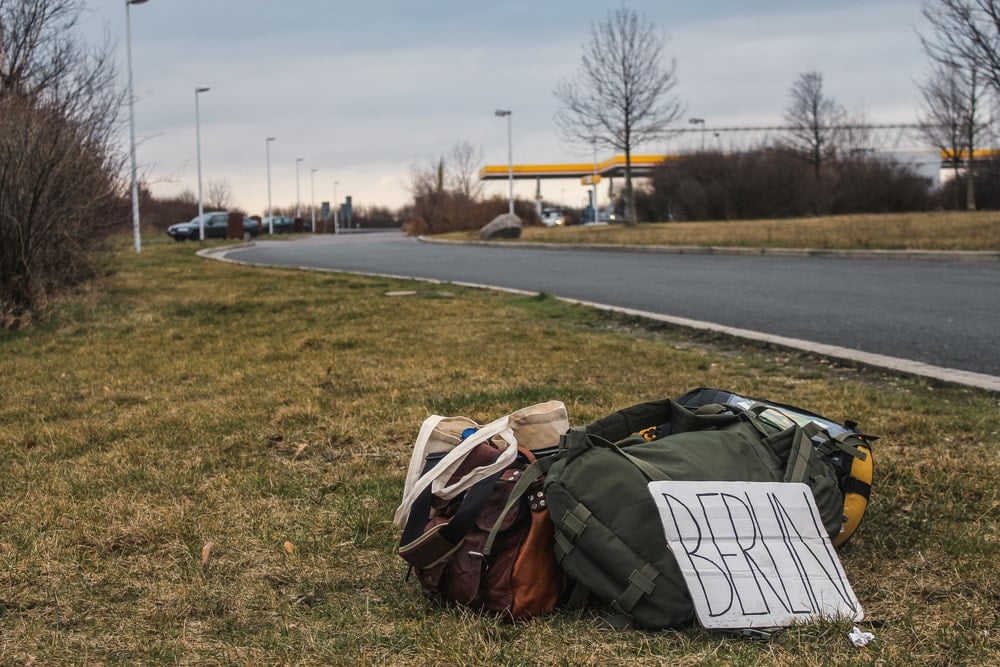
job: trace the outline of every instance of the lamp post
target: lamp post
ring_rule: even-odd
[[[705,148],[705,120],[702,118],[690,118],[688,123],[695,125],[701,125],[701,151],[704,152]]]
[[[498,117],[507,117],[508,141],[508,154],[509,198],[509,214],[514,215],[513,180],[512,142],[511,110],[497,109],[494,114]]]
[[[315,188],[314,184],[315,178],[315,174],[318,170],[314,167],[311,171],[311,200],[310,204],[311,208],[311,231],[315,234],[316,224],[315,199]]]
[[[338,228],[339,220],[339,208],[340,210],[339,202],[337,198],[337,187],[339,184],[338,180],[333,183],[333,190],[334,194],[333,198],[334,202],[334,231],[336,234],[339,230]]]
[[[268,207],[267,211],[268,227],[268,233],[273,236],[273,219],[271,197],[270,159],[269,150],[269,146],[270,142],[274,141],[276,137],[267,137],[265,142],[266,152],[267,178],[267,193]]]
[[[200,148],[200,123],[199,94],[210,90],[209,87],[195,87],[195,94],[196,118],[197,173],[198,179],[198,205],[199,227],[199,239],[204,242],[205,236],[204,230],[202,180],[201,155]]]
[[[593,163],[593,173],[592,177],[593,195],[594,224],[595,223],[599,222],[598,209],[598,191],[597,168],[597,143],[596,138],[592,139],[594,160]]]
[[[298,219],[301,217],[300,204],[299,171],[299,164],[305,159],[300,157],[296,159],[296,214],[295,218]]]
[[[130,137],[131,192],[133,220],[134,252],[141,253],[141,243],[138,184],[137,173],[133,83],[130,28],[130,5],[145,3],[149,0],[126,0],[126,46],[127,54],[129,117]]]

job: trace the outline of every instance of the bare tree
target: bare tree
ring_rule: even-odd
[[[813,167],[816,180],[821,180],[821,169],[823,162],[830,157],[835,149],[837,128],[842,124],[845,116],[844,110],[834,99],[826,95],[823,90],[823,77],[821,73],[814,71],[801,74],[790,89],[791,104],[785,112],[784,119],[787,124],[790,137],[785,143],[788,148],[804,155]]]
[[[963,155],[967,155],[967,209],[975,210],[974,166],[973,153],[985,128],[984,124],[979,121],[982,91],[974,68],[966,72],[956,65],[938,63],[920,87],[921,99],[920,110],[922,133],[929,143],[941,151],[952,165],[956,180],[959,176]]]
[[[934,2],[925,1],[922,11],[931,26],[932,35],[921,35],[921,42],[925,52],[939,66],[932,76],[940,81],[936,85],[933,78],[922,90],[924,112],[944,127],[938,132],[960,136],[960,141],[949,140],[947,148],[953,150],[952,158],[957,177],[960,157],[963,151],[967,151],[966,168],[967,210],[975,210],[975,147],[987,128],[981,121],[983,97],[982,79],[984,74],[995,95],[1000,94],[1000,3],[990,0],[938,0]],[[940,137],[927,136],[933,143],[941,147]],[[927,108],[934,101],[939,109],[935,114]]]
[[[856,159],[869,156],[881,147],[876,144],[876,137],[872,130],[872,126],[865,108],[850,111],[843,109],[840,124],[836,129],[834,151],[837,155],[848,156]]]
[[[57,111],[86,129],[93,139],[104,142],[111,136],[118,119],[118,112],[124,101],[124,92],[115,83],[114,53],[107,40],[101,48],[89,48],[77,41],[76,32],[80,16],[85,7],[83,0],[0,0],[0,97],[18,96]]]
[[[76,28],[84,6],[82,0],[0,0],[0,321],[16,322],[45,303],[52,294],[90,277],[100,265],[106,240],[116,224],[127,219],[123,203],[122,157],[112,137],[125,94],[116,86],[112,49],[88,49],[76,40]]]
[[[210,209],[221,211],[229,210],[233,207],[234,203],[231,187],[225,178],[209,180],[207,191],[207,203]]]
[[[675,61],[665,57],[666,36],[656,30],[653,23],[623,5],[609,12],[604,22],[591,26],[590,38],[585,45],[580,67],[574,79],[558,83],[554,93],[561,106],[555,118],[561,137],[571,142],[621,151],[625,154],[625,193],[627,220],[636,222],[631,160],[633,149],[645,142],[670,134],[670,125],[683,115],[683,107],[674,91],[677,84]]]
[[[949,64],[968,69],[973,68],[987,79],[994,91],[1000,91],[1000,0],[923,0],[922,13],[930,24],[932,32],[930,36],[920,35],[925,52],[938,63]]]
[[[483,160],[483,154],[481,148],[477,149],[466,141],[460,141],[455,144],[450,153],[451,166],[447,177],[449,188],[453,192],[467,199],[477,199],[481,192],[482,186],[478,176]]]

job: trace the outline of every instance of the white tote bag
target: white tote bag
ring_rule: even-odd
[[[479,481],[508,467],[516,457],[518,447],[534,450],[557,445],[561,435],[569,429],[567,410],[561,401],[549,401],[527,407],[483,425],[465,417],[448,417],[432,415],[423,422],[414,445],[404,486],[403,499],[394,516],[394,523],[400,530],[405,527],[413,502],[428,486],[436,497],[447,500],[455,497]],[[448,482],[469,453],[485,441],[501,451],[500,456],[491,464],[474,468],[457,480]],[[428,456],[434,454],[445,454],[429,471],[423,472]],[[471,428],[476,430],[463,440],[462,433]]]

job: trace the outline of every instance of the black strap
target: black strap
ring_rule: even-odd
[[[871,485],[856,478],[848,476],[841,479],[842,489],[844,493],[854,493],[862,496],[866,501],[870,500],[871,490]]]
[[[404,546],[412,542],[423,532],[429,516],[433,496],[429,485],[412,503],[404,529],[401,537],[400,546]],[[438,453],[427,456],[421,474],[423,476],[437,465],[444,456],[444,453]]]
[[[415,499],[410,508],[409,514],[400,541],[400,547],[410,544],[422,534],[429,518],[430,509],[433,496],[430,489],[430,484],[426,489]]]
[[[440,535],[452,544],[458,544],[472,528],[485,506],[497,482],[503,473],[502,470],[474,484],[466,491],[459,507],[447,525],[441,529]],[[433,498],[430,485],[418,497],[411,507],[408,519],[401,538],[400,547],[404,547],[414,541],[423,533],[427,523]]]

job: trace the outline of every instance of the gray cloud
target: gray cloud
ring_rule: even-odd
[[[310,170],[316,168],[317,199],[332,197],[332,181],[339,181],[338,195],[352,194],[358,203],[397,206],[405,202],[411,168],[428,164],[462,139],[482,148],[487,163],[506,162],[506,124],[493,116],[495,107],[513,108],[515,162],[587,161],[591,156],[571,153],[555,137],[553,86],[574,73],[591,22],[604,18],[607,2],[509,2],[497,5],[461,1],[333,3],[323,0],[151,0],[131,9],[140,163],[158,195],[196,189],[193,87],[205,84],[213,89],[200,98],[204,180],[226,178],[241,205],[257,213],[266,205],[264,138],[271,135],[273,201],[288,206],[295,200],[295,157],[306,158],[300,170],[302,197],[308,196]],[[790,85],[800,71],[823,71],[829,92],[849,108],[865,108],[873,121],[913,121],[913,82],[924,66],[914,27],[920,19],[918,3],[899,0],[825,2],[785,0],[757,3],[716,0],[681,4],[648,0],[629,2],[671,36],[668,49],[678,62],[679,92],[692,113],[714,124],[779,123]],[[124,10],[121,0],[92,0],[87,34],[96,38],[105,25],[119,44],[124,72]],[[549,195],[576,203],[584,189],[577,182],[546,184]],[[645,153],[680,149],[694,139],[687,135],[660,146],[641,147]],[[534,184],[518,184],[518,193],[532,196]]]

